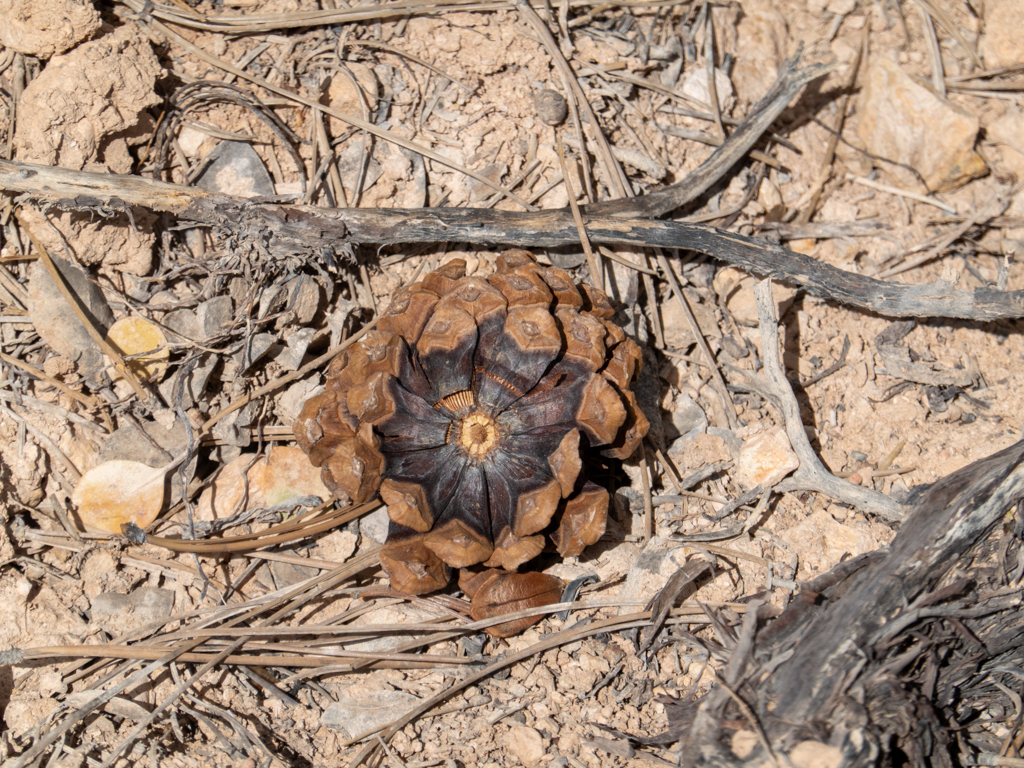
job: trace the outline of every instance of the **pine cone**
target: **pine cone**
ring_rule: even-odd
[[[331,489],[360,504],[380,492],[392,522],[380,557],[395,590],[420,595],[446,585],[451,569],[480,565],[512,571],[544,550],[546,533],[562,556],[576,556],[604,532],[609,496],[607,490],[586,479],[582,468],[599,457],[626,458],[635,450],[649,427],[630,390],[641,366],[641,351],[610,319],[614,313],[606,295],[588,286],[575,284],[564,270],[537,265],[529,253],[514,250],[498,258],[496,273],[488,278],[465,277],[465,262],[455,259],[398,295],[376,329],[336,358],[329,367],[325,392],[307,401],[294,430],[298,441]]]

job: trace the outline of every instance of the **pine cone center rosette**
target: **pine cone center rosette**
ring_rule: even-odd
[[[640,350],[611,319],[613,312],[606,296],[586,285],[575,285],[566,271],[537,265],[530,254],[518,250],[498,257],[496,274],[486,279],[465,276],[465,262],[454,260],[398,295],[377,328],[331,363],[324,392],[306,402],[295,428],[296,437],[330,488],[359,504],[380,491],[392,522],[380,558],[394,589],[409,594],[424,594],[446,585],[452,568],[483,565],[513,571],[543,551],[547,532],[561,556],[575,556],[604,533],[609,492],[583,477],[583,455],[596,450],[611,458],[628,458],[649,428],[630,390],[641,365]]]

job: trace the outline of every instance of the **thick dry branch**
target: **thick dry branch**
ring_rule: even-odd
[[[482,245],[542,248],[579,244],[579,232],[570,211],[513,212],[467,209],[332,209],[264,203],[136,177],[76,171],[0,160],[0,189],[51,202],[64,209],[121,209],[133,205],[177,215],[181,220],[225,228],[241,240],[258,240],[273,252],[319,254],[322,248],[361,244],[462,242]],[[770,242],[702,225],[658,220],[583,216],[591,243],[688,249],[725,261],[744,270],[800,286],[814,295],[893,317],[939,317],[978,320],[991,320],[1024,317],[1024,291],[957,291],[947,282],[919,285],[893,284],[844,271]]]
[[[892,748],[887,739],[901,720],[911,722],[919,713],[914,696],[889,697],[905,664],[897,667],[885,653],[896,635],[923,637],[921,627],[926,617],[958,616],[945,601],[969,590],[975,577],[981,580],[992,569],[982,551],[993,530],[1024,497],[1024,440],[947,476],[921,492],[890,548],[843,564],[803,588],[803,598],[794,600],[782,614],[758,632],[756,657],[761,667],[748,676],[747,698],[760,701],[764,730],[777,751],[786,751],[808,733],[842,750],[842,766],[876,764],[878,751]],[[751,755],[741,762],[729,749],[715,712],[722,697],[708,697],[689,730],[687,752],[704,756],[694,764],[721,766],[769,764],[767,755]],[[979,666],[1002,649],[974,639],[967,672],[960,678],[944,667],[938,672],[940,686],[959,685],[963,698],[970,676],[985,677]],[[1015,587],[1006,591],[1010,599],[990,608],[977,593],[968,594],[965,605],[983,607],[991,613],[1019,605],[1019,592]],[[1004,632],[1019,649],[1020,614]],[[950,575],[959,567],[961,577],[950,583]],[[971,564],[980,562],[983,570],[971,572]]]
[[[804,85],[828,73],[828,67],[814,66],[798,69],[799,55],[788,61],[771,89],[751,110],[749,115],[706,161],[681,181],[641,196],[593,203],[586,208],[587,213],[596,216],[659,217],[696,200],[722,178],[734,164],[746,155]]]
[[[853,505],[891,522],[902,520],[906,511],[894,500],[872,489],[859,486],[837,477],[827,470],[811,446],[803,424],[798,403],[783,369],[778,348],[778,319],[769,279],[755,285],[754,291],[758,312],[762,343],[764,369],[767,385],[765,394],[782,410],[788,437],[800,460],[800,467],[792,477],[778,486],[779,490],[811,490],[824,493],[839,501]]]

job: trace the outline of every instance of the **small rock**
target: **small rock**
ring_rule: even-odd
[[[501,179],[508,171],[508,166],[504,163],[492,163],[485,166],[478,171],[480,175],[490,180],[496,184],[500,184]],[[472,200],[476,201],[493,194],[494,190],[493,188],[476,179],[467,179],[466,186]]]
[[[842,560],[845,555],[856,555],[876,549],[880,545],[875,540],[869,527],[863,525],[857,526],[839,523],[828,511],[819,509],[813,512],[802,522],[786,531],[786,540],[792,551],[801,552],[800,559],[801,578],[818,573],[824,573]]]
[[[78,363],[80,371],[88,377],[103,368],[104,355],[55,284],[40,259],[31,268],[28,288],[29,298],[29,311],[34,328],[43,340],[57,353]],[[90,315],[97,330],[103,335],[114,322],[113,314],[100,288],[90,280],[83,269],[56,256],[51,256],[54,264],[82,305],[86,313]]]
[[[855,389],[860,389],[867,385],[868,377],[868,372],[866,362],[862,360],[852,366],[853,373],[852,388]]]
[[[281,424],[288,426],[293,426],[297,420],[303,406],[306,401],[324,390],[318,374],[310,378],[296,382],[286,389],[279,399],[275,407],[275,411]]]
[[[744,441],[731,429],[719,427],[708,427],[707,434],[712,437],[720,437],[730,455],[732,460],[737,461]]]
[[[560,124],[566,119],[568,111],[565,97],[555,90],[545,88],[534,96],[534,105],[540,120],[547,125],[556,126]]]
[[[134,162],[130,148],[146,142],[153,129],[153,122],[147,110],[162,103],[163,97],[155,92],[156,81],[166,76],[149,40],[134,25],[126,24],[50,59],[45,68],[25,88],[18,102],[18,118],[14,140],[18,161],[79,170],[92,163],[102,162],[106,172],[129,174]],[[100,228],[109,228],[109,220],[94,215]],[[5,3],[0,17],[6,17],[10,6]],[[36,6],[35,0],[28,0],[24,5]],[[55,23],[63,27],[66,22],[62,19]]]
[[[986,127],[987,138],[997,145],[1002,155],[1003,164],[1019,179],[1024,178],[1024,114],[1018,108],[1011,108],[1003,116]]]
[[[538,765],[545,754],[543,739],[538,731],[531,727],[523,725],[517,725],[511,727],[503,739],[506,749],[511,756],[527,767]]]
[[[625,601],[647,601],[663,588],[672,574],[679,570],[679,565],[672,554],[679,549],[681,544],[656,536],[649,540],[630,567],[618,598]],[[637,611],[636,606],[630,605],[619,608],[620,615]]]
[[[569,252],[553,251],[548,252],[547,256],[553,265],[562,269],[570,270],[581,266],[586,260],[586,255],[579,251]]]
[[[869,68],[859,104],[860,121],[858,132],[866,150],[892,162],[880,164],[880,168],[900,186],[921,190],[921,185],[916,176],[891,164],[899,163],[915,169],[922,176],[930,191],[942,191],[955,188],[987,171],[985,161],[973,150],[980,125],[978,119],[965,113],[957,106],[936,96],[931,90],[917,83],[889,59],[876,58]]]
[[[246,373],[257,362],[268,353],[277,341],[276,337],[269,333],[259,333],[253,335],[234,358],[240,367],[239,373]]]
[[[212,431],[214,438],[230,446],[245,448],[252,444],[252,436],[249,428],[255,416],[255,411],[250,407],[254,403],[249,403],[241,409],[230,414],[215,425]]]
[[[642,515],[644,511],[644,497],[637,491],[631,487],[623,486],[616,490],[614,498],[619,508],[632,516]]]
[[[167,313],[163,318],[162,322],[169,329],[175,333],[186,339],[195,341],[200,339],[202,331],[195,311],[188,309],[178,309]]]
[[[698,68],[691,68],[685,77],[681,89],[682,94],[707,106],[711,105],[711,95],[708,85],[709,81],[707,68],[702,66]],[[728,112],[735,101],[734,89],[728,75],[720,69],[715,69],[715,79],[716,93],[720,110],[724,113]]]
[[[621,304],[627,307],[636,307],[639,289],[639,272],[615,261],[606,262],[611,269],[606,286],[606,291],[615,303]],[[631,260],[631,256],[628,251],[621,253],[625,259]]]
[[[787,8],[774,0],[744,0],[738,24],[736,50],[743,51],[747,55],[737,56],[731,74],[731,80],[741,100],[751,104],[756,102],[769,90],[776,79],[780,65],[788,56],[792,46],[790,35],[790,15]],[[809,0],[808,9],[812,15],[820,15],[820,9],[816,14],[812,7],[817,1],[823,7],[826,3],[819,0]]]
[[[831,0],[826,9],[829,13],[844,16],[853,12],[856,7],[856,0]]]
[[[321,571],[315,567],[280,561],[269,561],[258,569],[257,573],[265,578],[268,570],[272,576],[272,582],[277,589],[287,588],[303,582],[318,575]],[[285,552],[293,555],[295,551]]]
[[[666,345],[671,348],[684,349],[697,342],[691,330],[687,318],[677,299],[673,297],[670,301],[663,303],[661,309],[664,336]],[[720,338],[721,334],[714,308],[705,304],[698,304],[690,302],[690,306],[699,327],[705,338]]]
[[[91,602],[92,620],[119,636],[132,626],[139,626],[169,617],[173,609],[174,594],[172,590],[150,587],[140,587],[127,594],[108,592],[100,593]]]
[[[186,449],[187,437],[184,424],[176,420],[170,430],[153,421],[137,419],[139,426],[130,422],[117,429],[108,436],[99,454],[100,462],[119,460],[135,461],[154,467],[164,466],[176,455]]]
[[[760,743],[758,735],[751,730],[742,729],[735,732],[731,740],[731,749],[734,755],[741,760],[746,759]]]
[[[359,531],[361,535],[381,545],[386,542],[390,521],[386,507],[383,507],[359,519]]]
[[[320,101],[343,114],[372,121],[376,109],[379,89],[377,78],[372,68],[364,64],[356,62],[346,62],[346,66],[354,78],[343,72],[336,73],[325,85]],[[329,130],[333,137],[339,136],[349,128],[349,124],[329,116]],[[365,117],[364,104],[369,115]]]
[[[789,761],[794,768],[838,768],[845,763],[843,751],[838,747],[816,741],[807,740],[796,745],[789,754]]]
[[[311,327],[305,327],[286,334],[284,340],[284,345],[280,347],[274,358],[281,366],[288,370],[297,370],[301,366],[308,347],[316,333],[315,329]]]
[[[300,448],[292,446],[274,446],[268,457],[259,459],[250,467],[253,457],[251,453],[241,456],[226,467],[202,494],[196,509],[196,517],[200,520],[210,520],[228,517],[238,512],[273,507],[298,497],[317,497],[322,500],[330,499],[332,494],[322,483],[319,469],[312,466]],[[244,510],[239,506],[246,491],[243,472],[248,481],[248,491]]]
[[[698,470],[706,466],[734,460],[733,454],[723,438],[719,435],[714,435],[697,432],[690,435],[685,435],[674,441],[669,449],[669,456],[679,469]]]
[[[438,613],[410,603],[403,603],[372,609],[358,616],[352,621],[350,626],[366,627],[365,639],[338,641],[345,649],[363,652],[388,652],[409,641],[414,635],[383,631],[379,631],[374,627],[405,625],[425,623],[438,620]]]
[[[381,691],[373,694],[347,698],[328,707],[321,717],[322,726],[340,733],[346,738],[353,738],[367,731],[385,726],[402,716],[419,704],[421,700],[415,696],[401,691]]]
[[[349,142],[339,154],[338,159],[338,168],[347,194],[351,196],[355,193],[355,180],[362,171],[365,162],[365,176],[362,189],[369,189],[383,176],[383,169],[381,165],[376,159],[372,158],[366,161],[366,153],[362,142]],[[336,121],[340,126],[342,121]]]
[[[1024,41],[1020,35],[1021,22],[1024,18],[1024,0],[987,0],[984,4],[984,22],[983,31],[979,43],[979,51],[988,70],[1016,65],[1024,61]]]
[[[272,285],[267,287],[262,291],[257,311],[257,315],[258,319],[262,320],[272,313],[276,313],[283,309],[285,305],[287,297],[287,291],[283,285]]]
[[[201,303],[196,310],[196,314],[202,338],[207,339],[224,332],[230,328],[233,320],[233,304],[230,296],[221,295]]]
[[[203,396],[210,378],[219,362],[219,356],[211,353],[204,353],[200,358],[198,364],[187,377],[183,387],[181,404],[184,409],[188,409],[199,403],[203,403]],[[164,380],[158,385],[158,389],[165,401],[176,406],[174,389],[177,378],[176,375]]]
[[[243,197],[271,196],[275,194],[274,182],[262,160],[249,143],[237,141],[223,141],[209,153],[205,159],[207,165],[195,180],[194,185],[203,189]]]
[[[300,275],[284,283],[287,294],[286,312],[292,316],[282,319],[304,326],[310,324],[316,316],[324,297],[322,288],[315,279],[308,275]]]
[[[685,439],[707,431],[708,419],[702,408],[686,393],[680,393],[676,398],[675,408],[672,414],[672,424]]]
[[[718,271],[713,281],[713,288],[738,324],[755,328],[758,324],[757,308],[753,290],[758,278],[733,267],[727,267]],[[778,316],[782,317],[791,305],[796,291],[788,285],[772,281],[772,293],[776,303]]]
[[[318,539],[315,550],[315,557],[338,563],[345,561],[355,553],[358,540],[358,535],[346,527],[346,529],[335,529]]]
[[[799,468],[800,462],[792,448],[785,432],[782,428],[776,427],[745,440],[741,449],[734,477],[739,484],[747,490],[758,485],[768,488],[775,485],[787,475]]]

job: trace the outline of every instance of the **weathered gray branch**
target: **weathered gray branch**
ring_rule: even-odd
[[[141,207],[174,214],[182,220],[226,228],[244,238],[253,237],[282,253],[319,253],[321,248],[344,245],[449,242],[540,248],[578,244],[579,234],[569,211],[515,212],[467,209],[331,209],[263,203],[137,177],[76,171],[0,160],[0,189],[55,203],[70,209]],[[891,317],[936,317],[984,320],[1024,317],[1024,291],[956,291],[947,283],[908,285],[889,283],[837,269],[774,243],[702,225],[670,221],[584,216],[587,232],[591,242],[642,247],[656,246],[697,251],[732,264],[744,270],[800,286],[815,295]]]

